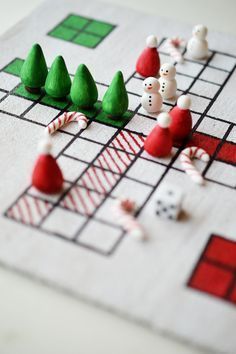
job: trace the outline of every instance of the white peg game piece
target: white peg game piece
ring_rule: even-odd
[[[207,33],[208,32],[207,27],[206,27],[202,25],[196,25],[193,29],[192,34],[192,38],[188,41],[187,48],[187,54],[193,59],[202,60],[200,59],[205,59],[208,55],[208,43],[206,39]]]
[[[161,66],[160,71],[160,76],[159,81],[160,85],[160,89],[159,91],[163,99],[170,99],[176,96],[177,87],[177,83],[175,77],[176,73],[176,69],[175,66],[169,63],[165,63]]]
[[[183,194],[182,190],[178,187],[170,184],[164,183],[165,184],[161,184],[157,191],[157,195],[156,206],[157,204],[156,213],[157,215],[164,218],[173,220],[177,220],[180,214],[182,208]]]
[[[149,77],[143,81],[143,86],[144,92],[141,98],[141,103],[143,108],[149,113],[155,113],[160,111],[162,106],[162,98],[159,92],[160,86],[158,79],[157,79],[153,77]]]

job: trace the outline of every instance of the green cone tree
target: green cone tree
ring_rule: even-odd
[[[47,65],[45,59],[42,49],[40,45],[36,43],[37,44],[34,44],[29,52],[27,57],[23,64],[20,75],[21,77],[22,82],[25,86],[25,87],[29,92],[36,93],[40,92],[41,87],[43,87],[48,73]]]
[[[113,118],[117,118],[122,117],[125,112],[127,111],[128,107],[128,95],[125,87],[123,75],[121,71],[118,71],[113,78],[113,79],[103,98],[102,104],[102,108],[105,113],[109,116]]]
[[[90,72],[86,66],[87,65],[81,64],[78,68],[74,77],[74,79],[71,88],[70,94],[72,102],[79,107],[86,109],[88,109],[93,108],[98,98],[98,91],[94,80]]]
[[[45,85],[45,90],[48,95],[56,99],[61,99],[65,97],[69,94],[71,86],[71,80],[64,60],[62,56],[57,56],[53,62],[48,74]]]

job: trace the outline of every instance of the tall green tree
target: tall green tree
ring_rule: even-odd
[[[69,94],[71,86],[71,80],[64,60],[62,56],[57,56],[53,62],[48,74],[45,85],[45,90],[48,95],[56,99],[61,99],[65,97]]]
[[[29,52],[27,57],[23,64],[20,75],[21,77],[22,82],[25,86],[25,87],[29,92],[36,93],[40,92],[41,87],[43,87],[48,73],[47,65],[45,59],[42,49],[40,45],[36,43],[37,44],[34,44]]]
[[[94,80],[90,72],[86,66],[87,65],[81,64],[78,68],[74,77],[74,79],[71,88],[70,94],[72,102],[79,107],[86,109],[93,108],[93,107],[96,102],[98,98],[98,91]]]
[[[123,116],[123,114],[127,111],[128,107],[128,95],[125,87],[123,75],[121,71],[118,71],[113,78],[113,79],[103,98],[102,104],[102,108],[105,113],[109,116],[114,118],[118,118]]]

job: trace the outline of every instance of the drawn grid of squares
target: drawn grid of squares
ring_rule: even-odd
[[[90,114],[90,122],[89,129],[78,132],[76,126],[72,124],[60,130],[61,134],[69,139],[57,156],[59,162],[65,174],[66,185],[62,194],[52,197],[47,196],[37,192],[30,186],[18,197],[5,213],[5,216],[15,221],[37,229],[48,235],[55,236],[105,256],[109,256],[114,253],[125,235],[124,231],[111,217],[111,208],[116,196],[134,193],[139,206],[137,216],[143,209],[170,169],[183,172],[178,163],[178,157],[181,151],[181,147],[175,148],[172,158],[164,159],[153,159],[144,152],[142,147],[145,137],[156,122],[156,118],[143,112],[140,103],[140,95],[141,79],[134,71],[126,81],[132,115],[122,121],[115,122],[106,119],[100,111]],[[235,165],[235,161],[228,160],[228,154],[221,153],[227,143],[235,152],[236,144],[232,137],[236,124],[208,115],[207,113],[235,70],[236,57],[223,53],[212,51],[210,57],[204,62],[197,62],[186,58],[185,70],[189,69],[195,76],[181,72],[182,68],[177,64],[177,81],[182,75],[188,82],[188,86],[180,87],[179,91],[190,94],[193,101],[193,108],[194,126],[192,132],[192,140],[196,143],[200,140],[202,147],[211,143],[211,160],[204,168],[203,173],[207,180],[221,185],[228,188],[235,189],[235,182],[226,178],[228,169],[230,174]],[[34,98],[24,92],[15,71],[8,65],[0,71],[0,82],[5,84],[4,88],[0,88],[0,112],[44,127],[62,113],[71,110],[70,103],[51,101],[46,96]],[[223,129],[221,135],[213,136],[200,130],[205,120],[211,120],[212,125],[219,124]],[[216,86],[215,94],[210,97],[200,95],[194,91],[203,83]],[[224,181],[216,179],[222,174],[211,175],[210,171],[214,168],[214,164],[221,164]],[[159,49],[162,61],[170,61],[164,50],[164,38],[160,43]],[[104,83],[97,83],[101,95],[108,86]],[[174,106],[175,102],[164,102],[164,107],[169,109]],[[221,58],[228,63],[227,67],[221,68]],[[147,169],[151,172],[147,175],[139,173]],[[17,111],[17,107],[24,107],[24,112]],[[15,66],[19,65],[19,58],[17,63],[12,62]],[[7,100],[11,100],[11,104],[5,104]],[[11,112],[7,107],[13,107]],[[216,72],[211,75],[209,71]]]
[[[48,37],[49,36],[62,40],[89,48],[94,49],[115,29],[116,25],[102,21],[100,21],[82,16],[75,14],[69,14],[66,18],[48,33]]]

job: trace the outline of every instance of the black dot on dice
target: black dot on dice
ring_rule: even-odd
[[[163,208],[163,212],[167,212],[167,208]]]
[[[163,204],[162,203],[161,200],[158,200],[157,203],[159,205]]]
[[[171,210],[172,209],[175,209],[177,207],[174,205],[170,205]]]
[[[173,195],[173,191],[169,190],[167,193],[169,194],[167,195],[171,195],[169,196]]]

